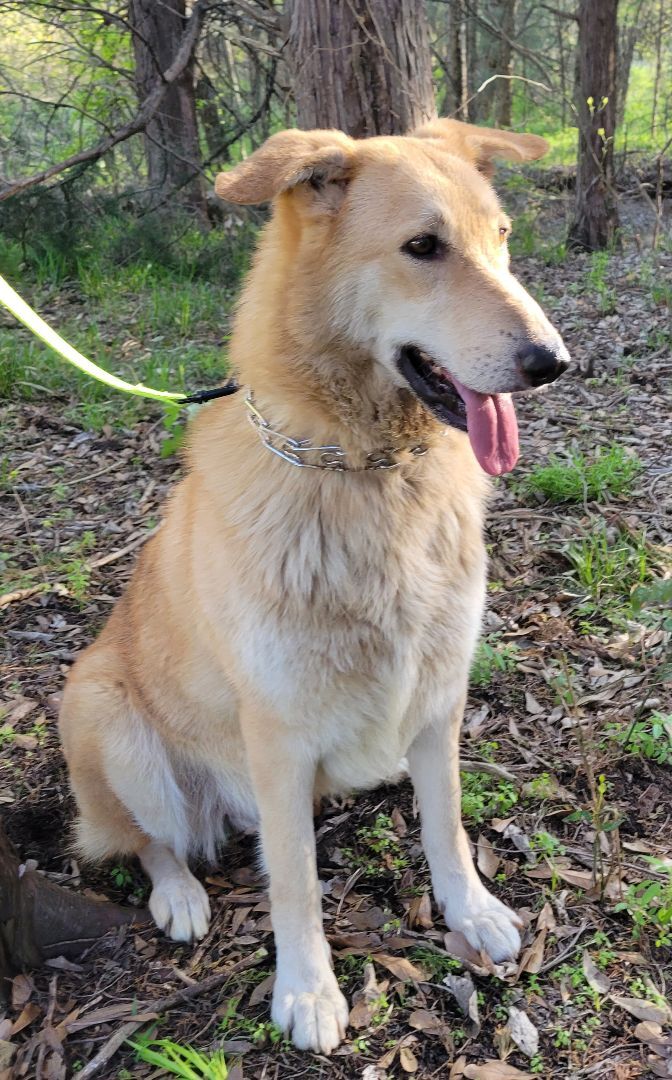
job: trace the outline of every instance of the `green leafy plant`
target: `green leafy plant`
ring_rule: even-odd
[[[540,492],[550,501],[555,503],[570,502],[582,502],[586,499],[601,500],[607,497],[615,498],[629,495],[635,479],[643,466],[638,458],[628,454],[616,443],[607,448],[598,450],[594,459],[590,460],[579,450],[566,459],[555,455],[550,457],[547,464],[534,470],[526,479],[525,486],[530,492]]]
[[[653,857],[648,857],[646,861],[662,876],[662,880],[648,878],[627,887],[623,900],[615,906],[615,911],[626,911],[633,921],[633,935],[637,940],[643,935],[653,935],[656,947],[672,947],[672,864],[667,863]]]
[[[604,315],[613,313],[617,306],[617,294],[608,284],[606,278],[610,256],[608,251],[594,251],[591,256],[587,278],[587,285],[597,300],[597,304],[600,314]]]
[[[126,867],[120,865],[116,865],[110,871],[110,878],[115,886],[120,889],[124,889],[130,887],[133,883],[133,876],[130,870]]]
[[[515,670],[519,649],[514,643],[502,642],[499,635],[493,634],[486,639],[482,639],[479,643],[472,663],[470,679],[473,686],[481,688],[489,686],[497,674],[509,673]]]
[[[618,743],[624,752],[646,758],[662,765],[672,765],[672,715],[664,715],[655,711],[648,719],[636,720],[631,725],[610,725],[607,729],[607,735]]]
[[[190,1047],[175,1042],[167,1038],[159,1039],[148,1038],[136,1041],[128,1040],[136,1053],[138,1060],[154,1065],[175,1076],[188,1080],[227,1080],[228,1071],[222,1050],[209,1054],[205,1054]]]
[[[518,802],[518,796],[515,788],[509,781],[496,781],[488,774],[480,772],[462,772],[462,813],[464,817],[479,824],[494,816],[500,816],[505,814]]]
[[[342,852],[352,866],[363,868],[366,876],[373,877],[390,872],[398,878],[408,865],[408,860],[394,831],[392,819],[387,815],[379,813],[373,825],[358,829],[356,835],[359,843],[358,850],[343,847]]]

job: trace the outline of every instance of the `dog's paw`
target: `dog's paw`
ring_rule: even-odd
[[[153,888],[149,901],[149,910],[157,925],[167,936],[176,941],[188,941],[202,939],[207,932],[210,919],[210,904],[206,891],[193,875],[185,871],[184,874],[167,877]]]
[[[349,1012],[347,1002],[340,990],[333,974],[330,970],[317,987],[282,982],[279,975],[274,989],[272,1009],[272,1019],[291,1039],[298,1049],[328,1054],[337,1047],[345,1035]]]
[[[514,959],[520,951],[522,922],[515,912],[504,904],[481,886],[477,891],[470,891],[462,904],[456,904],[454,897],[450,903],[443,904],[447,925],[454,931],[460,931],[475,949],[484,951],[496,963]]]

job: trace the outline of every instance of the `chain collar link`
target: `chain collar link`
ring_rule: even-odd
[[[401,463],[395,455],[406,452],[415,457],[423,456],[429,450],[425,444],[418,444],[407,448],[401,447],[389,447],[368,453],[362,466],[352,466],[347,463],[346,452],[339,445],[312,445],[308,439],[298,440],[272,428],[256,407],[252,391],[248,390],[244,401],[249,420],[258,433],[262,443],[269,451],[291,464],[299,467],[325,470],[335,472],[351,471],[388,470],[397,468]]]

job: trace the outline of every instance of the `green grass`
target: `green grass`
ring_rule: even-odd
[[[572,572],[578,583],[597,604],[608,604],[612,601],[629,601],[633,590],[651,578],[651,553],[643,531],[635,535],[625,532],[609,529],[604,521],[600,520],[592,531],[585,534],[581,539],[566,546],[565,554],[572,567]]]
[[[139,1061],[154,1065],[172,1075],[188,1080],[227,1080],[228,1072],[223,1053],[219,1050],[207,1055],[190,1047],[179,1044],[168,1038],[158,1039],[148,1038],[136,1041],[129,1040],[129,1044],[133,1047]]]
[[[606,498],[620,498],[630,495],[635,480],[642,468],[640,460],[629,454],[618,444],[613,444],[605,449],[599,449],[592,459],[579,450],[566,459],[554,455],[549,458],[548,464],[535,469],[526,479],[525,486],[529,492],[540,492],[552,503],[573,502],[580,503],[587,499],[600,501]]]
[[[472,663],[470,677],[471,685],[478,688],[484,688],[490,685],[498,675],[510,673],[515,670],[519,650],[515,644],[502,642],[498,634],[494,633],[479,641]]]
[[[227,313],[244,272],[253,243],[255,229],[249,224],[204,232],[185,225],[179,218],[163,222],[144,219],[136,221],[110,216],[82,225],[81,234],[64,236],[54,229],[36,237],[32,245],[23,245],[10,236],[0,236],[0,271],[26,300],[69,342],[100,366],[128,381],[179,392],[211,386],[226,378]],[[32,402],[56,397],[67,420],[85,429],[101,430],[106,424],[127,428],[158,407],[138,398],[120,395],[76,371],[19,325],[12,323],[0,330],[0,399]]]

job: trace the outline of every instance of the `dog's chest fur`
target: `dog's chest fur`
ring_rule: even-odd
[[[418,729],[451,710],[463,695],[472,651],[480,625],[484,591],[485,557],[481,534],[483,483],[450,488],[450,470],[458,464],[436,450],[433,460],[414,461],[406,472],[354,475],[310,474],[271,460],[275,484],[254,485],[227,509],[235,541],[225,596],[232,617],[214,607],[222,602],[208,590],[202,596],[212,622],[224,622],[235,661],[281,721],[300,732],[301,743],[311,743],[332,788],[371,785],[392,772]]]

